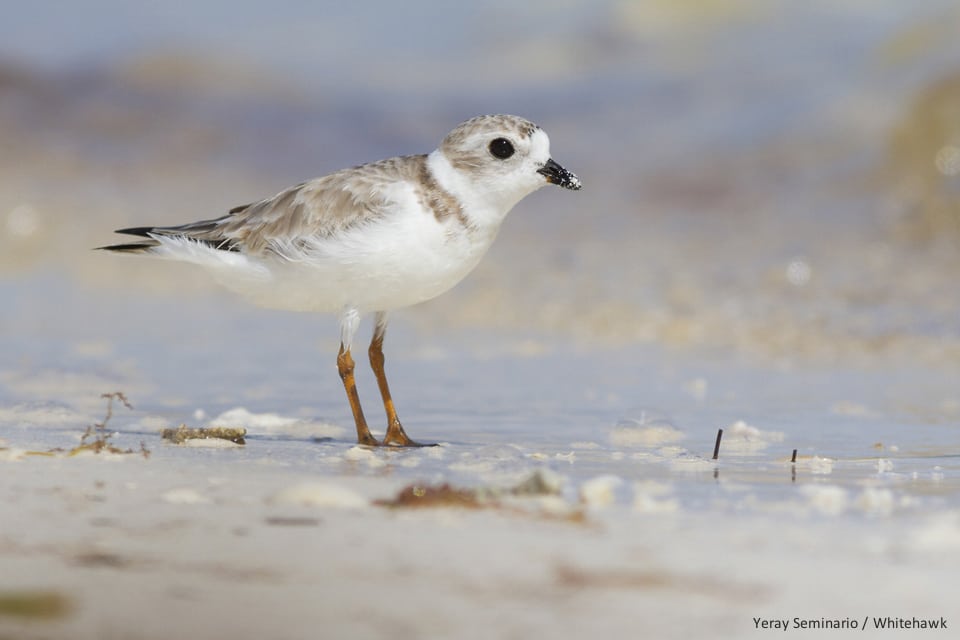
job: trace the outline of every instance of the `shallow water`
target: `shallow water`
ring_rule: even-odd
[[[103,294],[47,282],[54,295],[20,316],[46,318],[45,323],[16,326],[3,346],[13,365],[3,370],[6,440],[26,450],[71,446],[84,426],[103,413],[102,390],[125,390],[137,409],[114,417],[119,447],[156,442],[158,426],[224,424],[213,418],[240,405],[255,414],[273,414],[301,420],[293,425],[249,423],[249,454],[227,454],[272,459],[302,473],[354,474],[502,486],[544,466],[564,476],[572,493],[594,477],[608,474],[619,478],[618,500],[628,504],[633,499],[632,482],[655,481],[671,483],[685,508],[728,504],[717,497],[716,487],[734,487],[755,509],[797,497],[796,485],[831,485],[856,496],[868,488],[889,491],[890,510],[935,510],[957,505],[960,457],[956,436],[958,374],[913,365],[896,371],[857,367],[771,367],[723,356],[647,346],[589,346],[476,330],[434,334],[399,320],[388,335],[388,371],[402,417],[414,438],[442,444],[437,450],[367,452],[356,460],[342,458],[353,436],[352,422],[334,366],[336,325],[333,320],[249,309],[226,295],[195,300],[185,309],[138,294],[127,295],[125,319],[105,335],[100,328],[117,309]],[[358,384],[373,428],[382,420],[374,381],[362,362]],[[716,429],[727,429],[718,461],[711,461]],[[55,313],[63,305],[79,310],[66,317]],[[21,299],[14,288],[4,292],[6,299]],[[798,463],[789,463],[793,448],[798,450]]]

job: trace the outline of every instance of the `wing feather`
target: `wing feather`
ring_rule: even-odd
[[[416,181],[424,169],[426,155],[393,158],[340,171],[290,187],[267,199],[234,208],[224,217],[169,227],[141,227],[118,230],[117,233],[146,237],[138,244],[114,245],[103,249],[126,251],[149,249],[157,245],[159,236],[185,237],[221,250],[239,251],[253,255],[271,252],[284,254],[289,248],[307,244],[312,240],[333,236],[355,226],[363,224],[389,214],[393,204],[387,188],[399,181]]]

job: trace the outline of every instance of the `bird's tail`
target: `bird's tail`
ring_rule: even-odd
[[[143,253],[148,252],[153,248],[159,246],[160,242],[154,238],[151,234],[158,230],[153,227],[136,227],[116,230],[115,232],[121,234],[143,237],[145,239],[139,241],[98,247],[95,249],[124,253]]]
[[[100,247],[97,249],[126,253],[152,253],[154,249],[164,244],[163,239],[182,240],[224,251],[236,252],[240,250],[237,244],[223,235],[220,228],[221,223],[230,216],[222,218],[201,221],[178,226],[166,227],[135,227],[116,230],[116,233],[143,238],[138,241]]]

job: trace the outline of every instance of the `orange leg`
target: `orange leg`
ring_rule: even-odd
[[[414,441],[407,436],[398,417],[390,392],[384,369],[384,357],[382,348],[386,325],[386,315],[381,312],[376,315],[374,334],[368,350],[369,357],[371,366],[377,380],[378,386],[383,400],[388,422],[387,431],[382,444],[394,446],[409,447],[425,446]]]
[[[337,363],[339,374],[343,382],[355,421],[357,432],[357,438],[358,444],[376,446],[380,444],[371,433],[366,422],[359,399],[354,376],[354,363],[349,349],[345,349],[342,342],[337,359]]]

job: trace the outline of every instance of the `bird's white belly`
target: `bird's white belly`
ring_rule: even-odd
[[[328,239],[319,239],[305,251],[291,259],[270,255],[258,258],[237,255],[223,256],[235,264],[206,264],[221,283],[261,306],[291,310],[338,312],[349,306],[363,312],[396,309],[428,300],[448,290],[465,277],[478,263],[494,239],[496,231],[467,231],[454,218],[440,222],[425,212],[422,216],[399,216],[356,227]],[[237,261],[244,262],[244,268],[238,269]]]

